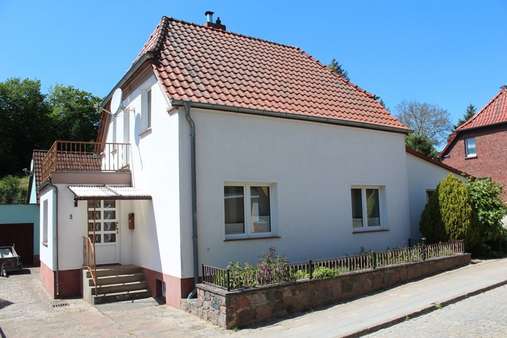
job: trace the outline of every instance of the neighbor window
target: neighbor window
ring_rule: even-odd
[[[352,224],[354,229],[382,226],[381,217],[381,188],[373,187],[359,187],[351,189],[352,215]]]
[[[42,213],[42,219],[43,227],[42,236],[42,240],[43,244],[47,245],[48,239],[48,224],[49,220],[48,209],[48,200],[44,200],[42,204],[43,204]]]
[[[227,236],[256,234],[263,233],[269,233],[272,231],[271,224],[271,205],[270,186],[266,185],[230,185],[224,186],[224,201],[225,223],[225,233]]]
[[[426,200],[429,201],[434,193],[435,193],[435,190],[431,189],[427,189],[426,192]]]
[[[475,157],[477,156],[476,149],[476,143],[475,138],[471,137],[473,138],[466,138],[465,141],[465,149],[466,157]]]

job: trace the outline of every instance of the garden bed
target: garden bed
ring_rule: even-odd
[[[232,287],[239,286],[237,280],[231,282],[231,270],[227,269],[213,271],[221,274],[221,278],[214,278],[226,286],[206,282],[207,275],[203,277],[204,282],[197,285],[197,299],[182,301],[182,308],[187,311],[224,328],[239,328],[263,322],[355,298],[374,292],[469,264],[470,260],[470,254],[459,252],[462,248],[462,242],[459,247],[453,246],[456,250],[452,252],[445,250],[446,255],[439,256],[425,257],[427,253],[426,248],[420,248],[423,256],[406,255],[408,251],[404,252],[405,261],[401,260],[398,256],[391,254],[391,265],[357,265],[356,259],[349,259],[345,265],[336,268],[342,269],[340,273],[332,277],[317,279],[301,273],[296,274],[306,278],[294,280],[294,273],[282,274],[291,279],[267,285],[258,285],[254,287]],[[316,268],[321,261],[317,261],[307,265],[308,269]],[[331,262],[342,262],[343,257],[332,260],[326,260],[327,264]],[[252,280],[251,275],[239,281]],[[305,271],[298,265],[297,271]],[[293,264],[289,270],[294,272]],[[373,255],[370,253],[359,256]],[[346,267],[349,271],[343,272]],[[371,258],[374,263],[376,258]],[[353,270],[354,265],[357,269]]]

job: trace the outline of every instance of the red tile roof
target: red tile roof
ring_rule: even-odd
[[[507,86],[502,86],[497,94],[480,112],[476,114],[457,128],[457,131],[459,131],[476,128],[488,126],[501,123],[507,123]]]
[[[32,158],[33,162],[33,166],[34,182],[36,190],[36,196],[37,204],[39,201],[39,189],[40,185],[42,182],[42,162],[44,157],[47,152],[46,150],[33,150]],[[27,193],[30,194],[30,192]]]
[[[502,86],[497,94],[477,113],[458,127],[449,137],[446,145],[439,155],[439,157],[445,156],[451,148],[451,146],[456,139],[460,132],[472,129],[507,123],[507,86]]]
[[[154,54],[153,69],[169,98],[176,101],[190,101],[195,103],[286,114],[298,116],[349,122],[398,130],[406,132],[407,128],[393,116],[376,100],[374,96],[329,70],[312,57],[298,48],[181,21],[170,18],[163,17],[139,54],[138,58],[148,53]]]
[[[447,170],[451,172],[464,177],[468,177],[472,178],[473,176],[465,172],[453,167],[446,164],[437,159],[435,159],[424,154],[407,146],[406,149],[406,153],[410,154],[423,160]]]

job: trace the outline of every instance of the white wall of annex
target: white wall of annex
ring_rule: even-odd
[[[464,179],[463,177],[455,174],[445,169],[408,153],[406,155],[409,194],[410,214],[411,238],[416,239],[420,239],[419,224],[421,216],[427,201],[426,190],[434,190],[440,181],[450,173],[459,178]]]
[[[48,267],[53,270],[55,269],[54,262],[55,255],[54,246],[56,234],[55,229],[56,212],[55,207],[55,197],[56,195],[53,189],[48,187],[41,191],[40,199],[39,218],[40,225],[39,227],[39,236],[41,243],[43,240],[43,227],[42,225],[44,221],[43,208],[45,201],[47,201],[48,209],[48,224],[47,241],[46,245],[40,244],[40,261]]]
[[[131,169],[133,184],[152,196],[152,201],[131,201],[130,206],[135,215],[136,228],[127,235],[128,244],[123,243],[121,247],[127,246],[130,253],[121,255],[124,259],[128,258],[132,263],[173,276],[180,277],[181,273],[179,189],[179,117],[177,113],[168,113],[169,103],[160,87],[155,76],[152,74],[123,100],[123,104],[126,108],[117,115],[116,142],[130,142]],[[152,105],[151,128],[145,129],[144,109],[142,99],[143,93],[149,89],[152,93]],[[129,126],[128,133],[124,133],[124,116],[128,114]],[[113,142],[111,123],[107,133],[107,142]]]
[[[192,116],[196,123],[197,145],[197,182],[199,237],[199,263],[224,266],[231,261],[247,261],[254,262],[272,246],[292,261],[331,257],[367,250],[406,245],[410,234],[410,225],[405,148],[403,134],[318,123],[232,113],[225,113],[192,109]],[[273,183],[276,187],[274,217],[273,222],[278,229],[279,239],[269,239],[225,241],[223,189],[224,181]],[[370,185],[385,187],[385,207],[383,211],[389,231],[353,234],[352,229],[351,200],[350,190],[352,185]],[[180,156],[182,216],[182,238],[183,274],[188,277],[192,275],[191,237],[189,127],[184,120],[180,125]]]

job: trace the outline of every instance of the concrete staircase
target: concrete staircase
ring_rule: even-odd
[[[111,265],[107,266],[101,266],[96,268],[97,276],[97,286],[94,285],[90,272],[85,269],[83,271],[83,298],[92,304],[99,304],[147,298],[151,296],[146,283],[143,271],[140,267],[132,265]]]

